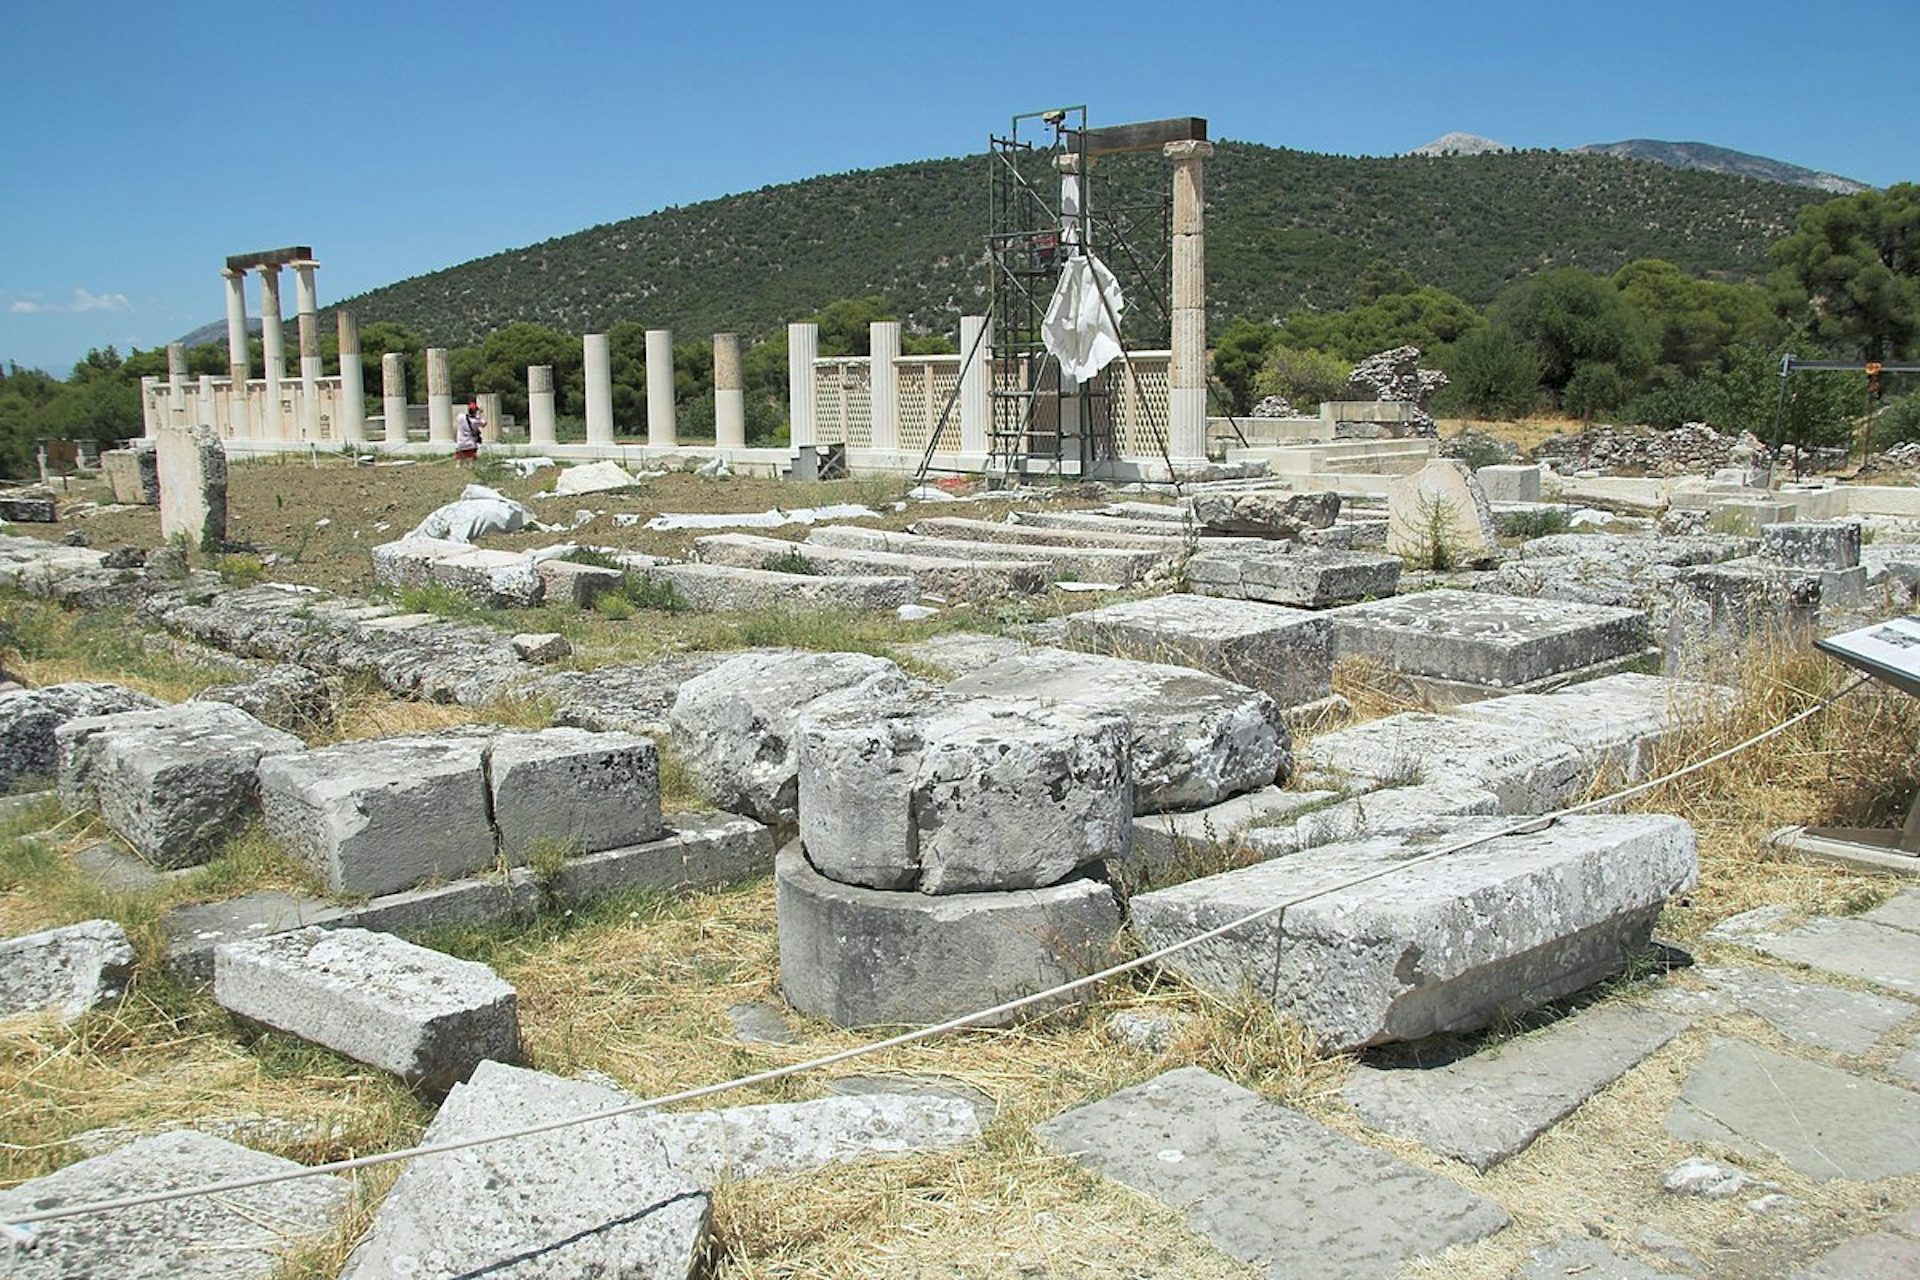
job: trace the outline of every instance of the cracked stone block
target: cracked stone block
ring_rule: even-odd
[[[1268,694],[1283,709],[1331,698],[1332,628],[1325,615],[1260,602],[1176,593],[1075,613],[1066,619],[1066,638],[1072,646],[1118,657],[1194,668]]]
[[[1862,526],[1857,522],[1793,522],[1762,525],[1759,532],[1759,554],[1761,558],[1794,568],[1841,570],[1856,568],[1861,562]]]
[[[14,791],[23,780],[55,777],[57,761],[56,729],[69,721],[130,711],[156,709],[162,704],[145,694],[115,684],[95,682],[72,682],[0,694],[0,790]]]
[[[62,785],[76,794],[89,791],[103,821],[154,865],[171,868],[204,864],[256,811],[256,770],[261,758],[305,750],[300,739],[265,725],[237,707],[221,702],[190,702],[151,711],[135,711],[67,724],[61,729],[62,742],[74,742],[75,775]]]
[[[621,570],[609,567],[588,565],[557,559],[545,559],[538,563],[537,570],[542,580],[545,599],[552,603],[565,603],[577,608],[591,608],[600,595],[621,589],[625,576]]]
[[[1304,1022],[1326,1046],[1338,1051],[1477,1028],[1581,990],[1623,969],[1649,943],[1653,923],[1666,899],[1696,882],[1698,867],[1693,831],[1683,820],[1665,815],[1575,815],[1536,832],[1495,837],[1363,883],[1338,887],[1360,875],[1506,829],[1511,820],[1466,819],[1450,831],[1430,835],[1392,836],[1325,846],[1133,897],[1132,927],[1144,947],[1160,947],[1283,902],[1286,910],[1168,958],[1167,967],[1208,990],[1231,994],[1250,987],[1267,995],[1277,1011]]]
[[[1694,970],[1702,979],[1791,1039],[1838,1053],[1856,1056],[1867,1054],[1886,1033],[1920,1012],[1920,1008],[1906,1001],[1814,983],[1802,982],[1770,970],[1749,967],[1707,966]]]
[[[1388,788],[1318,807],[1285,825],[1253,827],[1241,833],[1240,843],[1266,857],[1275,857],[1323,845],[1375,836],[1450,829],[1460,817],[1501,813],[1500,798],[1490,790],[1456,782]]]
[[[539,664],[547,664],[563,660],[573,654],[571,643],[561,633],[521,633],[510,637],[510,643],[516,655],[523,661]]]
[[[1540,726],[1524,731],[1454,715],[1409,712],[1313,736],[1302,748],[1299,763],[1302,778],[1313,785],[1343,790],[1375,790],[1423,785],[1452,786],[1493,792],[1505,813],[1537,813],[1551,810],[1584,788],[1592,767],[1577,747],[1555,739]]]
[[[1319,608],[1394,595],[1404,564],[1398,557],[1340,549],[1297,548],[1289,544],[1213,549],[1203,548],[1186,561],[1186,576],[1192,590],[1204,595],[1307,608]]]
[[[1190,508],[1194,521],[1210,532],[1253,535],[1264,538],[1295,539],[1306,529],[1326,529],[1334,524],[1340,509],[1340,496],[1335,492],[1296,493],[1274,490],[1250,490],[1246,491],[1201,491],[1192,496]]]
[[[122,926],[108,920],[92,920],[0,941],[0,1017],[51,1009],[68,1020],[120,995],[132,973],[135,955]]]
[[[651,739],[619,732],[596,733],[581,729],[559,728],[533,732],[500,734],[491,741],[487,762],[492,811],[502,854],[512,866],[524,863],[538,841],[553,841],[579,855],[655,841],[664,831],[660,812],[658,751]]]
[[[1466,591],[1439,589],[1341,607],[1327,613],[1334,624],[1334,657],[1367,657],[1403,674],[1491,688],[1511,689],[1637,655],[1648,649],[1648,620],[1641,610]]]
[[[412,888],[431,879],[457,879],[494,866],[498,855],[483,761],[487,746],[485,738],[443,735],[358,741],[261,760],[258,771],[261,803],[269,832],[316,870],[334,894],[377,895]]]
[[[296,734],[333,725],[334,719],[332,688],[319,672],[297,664],[276,664],[259,675],[241,682],[211,687],[198,694],[195,701],[228,703],[241,709],[269,726]]]
[[[952,600],[994,600],[1041,593],[1058,574],[1055,565],[1037,560],[1007,560],[983,555],[973,558],[908,553],[863,547],[831,546],[813,542],[798,543],[746,534],[720,534],[697,538],[694,551],[701,562],[761,569],[767,561],[792,556],[803,558],[814,573],[833,576],[880,577],[909,576],[921,592],[933,592]]]
[[[1453,565],[1470,564],[1499,557],[1497,530],[1485,492],[1469,466],[1457,459],[1435,458],[1411,475],[1396,477],[1388,483],[1389,523],[1386,552],[1430,567],[1443,567],[1442,560]]]
[[[12,1250],[8,1280],[72,1280],[110,1276],[118,1280],[270,1280],[281,1273],[285,1254],[332,1231],[349,1205],[351,1185],[344,1179],[322,1174],[211,1196],[199,1196],[37,1225],[31,1250]],[[292,1161],[250,1149],[208,1134],[185,1130],[144,1138],[0,1192],[0,1222],[34,1210],[291,1172],[301,1167]]]
[[[409,537],[374,546],[370,550],[374,579],[378,585],[394,587],[424,587],[435,582],[434,567],[441,561],[462,555],[474,549],[471,544],[444,539]]]
[[[1673,580],[1665,641],[1665,670],[1670,674],[1697,674],[1707,679],[1752,643],[1795,643],[1813,634],[1823,601],[1820,571],[1757,567],[1752,561],[1739,564],[1712,564],[1683,569]]]
[[[432,1091],[467,1078],[481,1060],[514,1061],[520,1056],[516,992],[489,967],[412,944],[390,934],[360,929],[310,927],[265,938],[222,945],[215,950],[213,994],[217,1002],[235,1014],[321,1045]]]
[[[840,709],[804,718],[799,725],[799,825],[813,868],[833,880],[869,888],[943,894],[1038,888],[1057,883],[1084,866],[1126,856],[1130,844],[1133,799],[1128,762],[1128,726],[1124,718],[1034,702],[984,699],[919,707],[911,703]]]
[[[661,564],[643,571],[646,578],[670,585],[687,608],[700,612],[725,612],[788,608],[826,608],[865,612],[889,612],[917,601],[920,591],[911,577],[902,575],[878,576],[807,574],[721,564]]]
[[[538,561],[526,554],[500,550],[467,548],[464,553],[436,561],[430,569],[434,582],[450,587],[486,604],[502,607],[532,607],[543,602],[545,587]]]

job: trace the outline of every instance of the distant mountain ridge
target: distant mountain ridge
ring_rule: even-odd
[[[1504,143],[1479,135],[1457,131],[1447,133],[1424,145],[1413,149],[1405,154],[1412,156],[1446,156],[1491,154],[1509,152],[1517,149]]]
[[[1632,159],[1648,160],[1676,167],[1730,174],[1820,190],[1839,195],[1850,195],[1872,189],[1869,185],[1835,174],[1700,142],[1676,142],[1648,139],[1630,139],[1617,142],[1592,144],[1574,148],[1577,153],[1603,154]]]

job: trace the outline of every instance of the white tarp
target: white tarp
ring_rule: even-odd
[[[1118,323],[1124,309],[1124,298],[1114,274],[1090,252],[1068,259],[1042,322],[1045,347],[1059,362],[1064,376],[1083,382],[1092,379],[1122,352]]]
[[[469,544],[486,533],[513,532],[535,523],[535,514],[527,507],[486,486],[470,484],[463,489],[460,499],[436,509],[408,534],[407,538],[430,538]]]
[[[775,508],[756,513],[662,513],[646,521],[645,527],[653,531],[719,528],[770,528],[796,523],[809,525],[825,521],[853,519],[877,519],[879,513],[861,504],[837,504],[815,508],[804,508],[785,511]]]

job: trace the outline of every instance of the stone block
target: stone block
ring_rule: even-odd
[[[1647,617],[1640,610],[1442,589],[1352,605],[1333,610],[1335,658],[1368,657],[1404,674],[1469,685],[1509,689],[1635,656],[1649,645]]]
[[[10,1249],[9,1280],[270,1280],[281,1273],[286,1254],[331,1232],[348,1207],[352,1184],[341,1178],[322,1174],[211,1196],[197,1196],[34,1226],[32,1249]],[[0,1222],[40,1209],[168,1191],[197,1185],[292,1173],[298,1164],[202,1133],[184,1130],[144,1138],[0,1192]]]
[[[1853,1237],[1792,1274],[1787,1280],[1909,1280],[1920,1272],[1920,1211],[1910,1209],[1882,1220],[1880,1229]]]
[[[1250,535],[1262,538],[1297,539],[1304,529],[1323,529],[1332,526],[1338,516],[1341,501],[1337,492],[1295,493],[1277,490],[1252,490],[1248,491],[1200,491],[1193,496],[1190,508],[1196,523],[1209,532]]]
[[[1136,814],[1204,806],[1283,779],[1290,765],[1291,737],[1271,696],[1191,669],[1043,648],[1008,657],[963,676],[948,687],[954,694],[1012,699],[1037,699],[1094,713],[1116,712],[1128,719]]]
[[[196,696],[196,701],[228,703],[270,726],[296,735],[331,726],[334,720],[333,692],[321,673],[304,666],[283,663],[274,665],[258,675],[239,682],[210,687]]]
[[[1841,570],[1857,568],[1861,562],[1862,526],[1857,522],[1809,522],[1765,524],[1759,530],[1759,556],[1791,568]]]
[[[112,921],[98,919],[0,940],[0,1018],[49,1009],[68,1021],[101,1003],[118,998],[131,975],[135,956],[123,928]]]
[[[517,1061],[519,1048],[516,993],[488,966],[417,946],[392,935],[360,929],[311,927],[260,939],[224,944],[215,951],[213,992],[216,1002],[239,1016],[313,1042],[430,1090],[440,1090],[467,1078],[481,1060]]]
[[[498,607],[532,607],[543,602],[545,585],[536,560],[524,554],[500,550],[469,548],[462,554],[437,561],[431,570],[434,580],[486,604]]]
[[[570,605],[577,608],[590,608],[600,595],[621,589],[625,576],[621,570],[608,567],[588,565],[559,559],[543,559],[536,565],[543,584],[544,599],[552,603]]]
[[[225,540],[227,521],[227,459],[222,441],[210,431],[200,427],[186,428],[162,427],[155,438],[161,536],[166,542],[182,536],[196,549]]]
[[[499,735],[492,739],[487,760],[492,812],[501,854],[511,866],[523,864],[538,843],[546,840],[575,853],[591,853],[653,841],[663,833],[660,809],[658,751],[650,739],[623,733],[595,733],[570,727]]]
[[[435,583],[435,567],[441,562],[475,550],[470,543],[419,536],[410,536],[371,547],[370,553],[375,583],[390,587],[423,587]]]
[[[1360,884],[1340,888],[1347,880],[1511,825],[1508,821],[1468,820],[1450,832],[1429,836],[1384,837],[1323,847],[1134,897],[1131,924],[1144,945],[1155,948],[1282,902],[1291,902],[1280,918],[1270,917],[1170,958],[1167,966],[1207,989],[1230,994],[1248,988],[1267,994],[1277,1011],[1303,1021],[1327,1047],[1340,1050],[1484,1027],[1494,1020],[1576,992],[1620,970],[1648,942],[1654,921],[1667,897],[1694,884],[1698,867],[1692,830],[1680,819],[1661,815],[1581,816],[1564,817],[1544,831],[1495,838]]]
[[[341,1274],[341,1280],[387,1280],[400,1276],[444,1280],[465,1276],[521,1280],[599,1280],[614,1276],[691,1280],[700,1262],[709,1226],[710,1198],[691,1178],[672,1169],[665,1144],[646,1115],[633,1114],[408,1161]],[[450,1093],[421,1138],[428,1146],[630,1106],[635,1099],[614,1089],[486,1062]]]
[[[111,489],[115,503],[130,505],[157,505],[159,494],[156,454],[152,447],[108,450],[101,453],[101,466],[103,477]]]
[[[572,645],[561,633],[520,633],[511,637],[509,642],[515,653],[522,661],[544,665],[564,660],[573,653]]]
[[[1775,1157],[1815,1182],[1888,1178],[1920,1172],[1920,1094],[1797,1057],[1777,1053],[1748,1042],[1717,1038],[1691,1073],[1666,1119],[1666,1132],[1683,1141],[1709,1142],[1748,1154]]]
[[[1538,465],[1501,465],[1480,466],[1474,473],[1489,503],[1539,503],[1542,499],[1542,468]]]
[[[1332,697],[1332,627],[1323,615],[1258,602],[1176,593],[1108,606],[1069,615],[1065,628],[1066,640],[1075,647],[1112,656],[1194,668],[1266,693],[1281,709],[1298,706]]]
[[[1512,694],[1464,704],[1450,713],[1456,718],[1508,730],[1517,739],[1543,736],[1560,745],[1573,747],[1582,756],[1589,774],[1610,768],[1632,782],[1646,775],[1654,762],[1655,750],[1674,732],[1703,722],[1729,704],[1733,694],[1723,686],[1634,672],[1624,672],[1570,685],[1549,694]]]
[[[1532,1250],[1523,1266],[1513,1274],[1512,1280],[1564,1280],[1569,1277],[1578,1277],[1582,1280],[1686,1280],[1683,1276],[1670,1272],[1659,1272],[1633,1259],[1620,1256],[1600,1240],[1591,1238],[1565,1238]]]
[[[0,498],[0,522],[27,523],[57,523],[56,503],[52,498],[5,496]]]
[[[1881,1038],[1919,1011],[1909,1002],[1818,983],[1800,982],[1772,970],[1749,967],[1715,966],[1694,970],[1702,979],[1790,1039],[1835,1053],[1861,1057],[1871,1051]]]
[[[779,853],[775,870],[781,985],[794,1008],[842,1026],[925,1025],[983,1009],[1087,975],[1108,964],[1122,923],[1114,891],[1097,879],[1081,878],[1043,889],[944,895],[881,891],[840,884],[814,871],[796,840]],[[1088,995],[1082,992],[980,1024],[1004,1024]]]
[[[1501,798],[1490,790],[1457,781],[1445,783],[1394,787],[1319,806],[1282,826],[1263,823],[1240,834],[1241,845],[1269,858],[1323,845],[1377,836],[1451,829],[1460,817],[1500,814]],[[1308,793],[1335,796],[1333,792]]]
[[[407,889],[432,879],[456,879],[493,866],[498,856],[483,762],[487,743],[482,737],[404,737],[344,743],[299,754],[266,757],[258,770],[261,803],[269,832],[316,870],[334,894],[375,895]]]
[[[1324,790],[1294,791],[1272,786],[1245,793],[1199,809],[1152,814],[1135,818],[1132,854],[1122,869],[1129,884],[1158,885],[1193,878],[1192,867],[1206,862],[1211,854],[1257,830],[1282,826],[1304,810],[1316,809],[1338,800],[1341,793]]]
[[[1450,715],[1404,713],[1316,735],[1303,745],[1298,763],[1303,781],[1312,786],[1351,791],[1428,785],[1490,791],[1498,798],[1501,811],[1509,813],[1542,813],[1557,807],[1585,788],[1592,771],[1589,760],[1574,746],[1554,740],[1544,727],[1518,732],[1507,726]]]
[[[1032,560],[1011,561],[983,556],[960,558],[794,542],[743,534],[723,534],[697,538],[694,552],[703,563],[762,568],[769,561],[798,556],[820,575],[875,577],[904,576],[912,578],[920,592],[937,594],[952,600],[975,601],[1041,593],[1057,575],[1054,565]]]
[[[54,779],[58,760],[56,729],[71,720],[160,707],[161,703],[145,694],[114,684],[95,682],[72,682],[0,693],[0,791],[16,790],[26,779]]]
[[[1762,926],[1733,940],[1773,957],[1829,973],[1873,983],[1912,996],[1920,996],[1920,933],[1897,911],[1914,909],[1912,904],[1920,903],[1920,892],[1908,890],[1869,912],[1853,917],[1818,917],[1792,929],[1778,930]]]
[[[671,586],[681,601],[695,612],[723,612],[774,609],[836,609],[857,612],[888,612],[917,601],[919,591],[912,577],[900,574],[885,576],[836,576],[787,572],[713,564],[661,564],[644,571],[645,577]]]
[[[151,711],[133,711],[67,726],[63,731],[87,762],[69,785],[72,790],[90,792],[103,821],[153,864],[171,868],[206,863],[256,810],[256,769],[262,757],[302,751],[305,745],[292,735],[270,728],[238,708],[222,702],[190,702]]]
[[[1794,521],[1798,504],[1773,497],[1762,498],[1714,497],[1708,500],[1709,522],[1717,531],[1755,537],[1766,525]]]
[[[561,906],[578,906],[613,894],[642,889],[665,893],[711,888],[771,874],[774,854],[772,835],[764,825],[749,818],[723,813],[668,815],[669,832],[652,842],[569,859],[554,875],[547,890]]]
[[[1276,545],[1266,547],[1203,549],[1188,558],[1185,572],[1191,589],[1201,594],[1307,608],[1317,608],[1394,595],[1402,569],[1402,561],[1397,557],[1347,550],[1327,550]]]
[[[813,529],[808,536],[806,547],[833,547],[978,562],[1038,563],[1047,566],[1049,581],[1061,579],[1130,586],[1169,566],[1175,554],[1172,550],[1155,550],[1077,547],[1048,544],[1007,544],[931,537],[846,525],[832,525]]]
[[[799,829],[810,862],[816,870],[835,881],[877,889],[949,894],[1046,887],[1091,864],[1127,856],[1134,802],[1128,764],[1128,726],[1124,717],[1026,701],[971,700],[916,707],[913,703],[839,708],[799,722]]]
[[[1683,1017],[1618,1005],[1598,1005],[1527,1034],[1445,1063],[1395,1066],[1356,1065],[1342,1093],[1367,1126],[1417,1142],[1440,1155],[1460,1160],[1484,1171],[1524,1150],[1542,1133],[1678,1035],[1688,1025]]]
[[[1491,1235],[1507,1225],[1509,1216],[1498,1205],[1452,1182],[1353,1141],[1301,1113],[1197,1068],[1187,1067],[1169,1072],[1038,1125],[1040,1139],[1076,1162],[1186,1214],[1190,1225],[1228,1256],[1255,1265],[1268,1280],[1370,1280],[1402,1274],[1406,1264]]]
[[[797,728],[802,717],[842,706],[870,705],[908,692],[906,676],[889,660],[858,654],[768,651],[743,654],[683,683],[668,715],[676,744],[713,802],[725,811],[745,813],[769,823],[791,823],[797,819]]]
[[[883,1093],[877,1091],[794,1103],[749,1105],[714,1111],[662,1113],[649,1117],[649,1128],[665,1145],[669,1162],[676,1171],[707,1188],[745,1179],[803,1172],[882,1156],[955,1149],[979,1141],[981,1124],[972,1100],[931,1091]]]
[[[1456,459],[1433,459],[1413,475],[1396,477],[1388,483],[1389,523],[1386,551],[1425,567],[1440,568],[1472,564],[1499,557],[1497,533],[1488,499],[1470,468]]]
[[[1818,570],[1775,570],[1749,565],[1712,564],[1685,569],[1673,578],[1664,649],[1665,670],[1670,674],[1710,676],[1731,656],[1753,643],[1798,644],[1812,635],[1822,602],[1822,585]]]
[[[932,517],[914,521],[909,531],[925,536],[962,541],[1159,551],[1176,555],[1199,543],[1179,528],[1163,527],[1156,533],[1136,532],[1103,517],[1092,517],[1090,525],[1053,527],[1028,521],[1026,513],[1014,512],[1006,523],[957,517]],[[1207,541],[1230,545],[1246,544],[1251,540],[1235,538],[1214,538]]]

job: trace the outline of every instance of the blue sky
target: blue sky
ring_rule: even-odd
[[[1459,129],[1522,146],[1566,146],[1638,136],[1711,142],[1883,184],[1920,178],[1920,110],[1913,3],[1477,3],[1473,4],[1256,3],[1063,5],[975,3],[491,3],[125,3],[14,5],[0,40],[0,358],[62,372],[92,345],[155,346],[225,314],[219,268],[226,254],[302,242],[316,247],[322,305],[378,285],[646,211],[824,173],[976,151],[1012,112],[1085,101],[1096,124],[1188,114],[1208,116],[1214,136],[1327,152],[1390,155]]]

